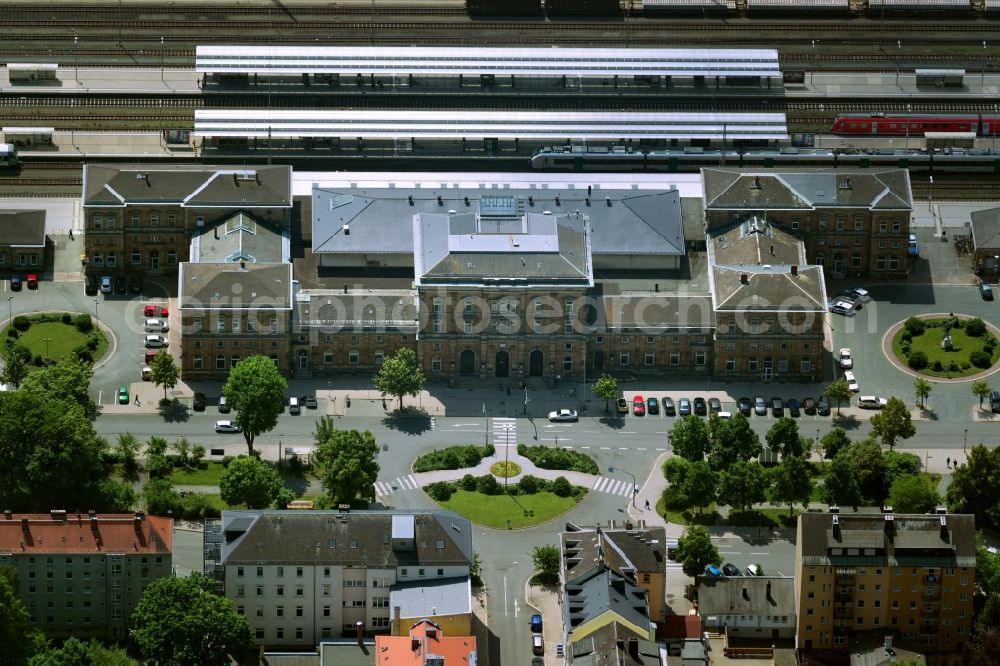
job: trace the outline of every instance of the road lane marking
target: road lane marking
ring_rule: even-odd
[[[610,447],[600,447],[601,450],[609,450],[612,448]]]

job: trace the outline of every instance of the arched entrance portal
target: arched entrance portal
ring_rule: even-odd
[[[510,357],[508,352],[504,350],[499,350],[495,356],[495,377],[509,377],[509,371]]]
[[[462,351],[460,355],[460,364],[459,372],[460,376],[474,376],[476,373],[476,356],[474,351],[466,349]]]
[[[529,376],[536,377],[541,377],[543,374],[544,361],[543,352],[537,349],[531,352],[529,356]]]

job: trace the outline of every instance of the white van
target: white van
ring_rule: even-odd
[[[144,330],[147,332],[166,332],[169,330],[168,323],[164,320],[153,318],[144,320]]]
[[[297,397],[290,397],[288,403],[289,410],[289,414],[295,415],[300,414],[301,408],[300,399]]]

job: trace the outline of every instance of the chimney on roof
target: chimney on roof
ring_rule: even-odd
[[[65,522],[66,518],[66,510],[50,510],[50,516],[53,521]]]
[[[747,273],[741,273],[740,276],[740,283],[745,285],[749,283],[749,277]]]
[[[606,197],[606,206],[611,208],[612,204],[610,197]]]
[[[852,186],[850,177],[846,177],[840,184],[840,188],[848,190],[852,189]]]
[[[345,236],[351,235],[350,234],[350,230],[349,223],[345,223],[342,228]]]
[[[769,251],[771,256],[775,256],[775,254],[774,245],[770,245]]]
[[[559,195],[556,195],[555,200],[556,205],[559,206],[561,205]]]
[[[217,226],[213,228],[214,235],[214,239],[217,240],[219,239],[219,235],[218,228]]]
[[[753,183],[751,187],[754,189],[762,189],[762,186],[759,175],[755,175]]]
[[[343,289],[343,293],[346,294],[348,293],[348,285],[346,284],[344,284]]]
[[[12,517],[12,510],[8,509],[4,509],[4,516],[6,520],[10,520]]]
[[[766,584],[766,598],[769,602],[770,601],[772,600],[771,589],[771,583],[769,580]]]
[[[638,640],[635,638],[628,638],[628,653],[634,660],[638,660],[639,656],[639,649]]]
[[[365,631],[364,626],[364,622],[359,620],[355,623],[356,631],[356,638],[359,645],[363,644]]]
[[[592,194],[592,186],[590,185],[588,185],[587,192],[588,197],[590,197]]]
[[[798,266],[793,264],[790,269],[792,275],[796,277],[798,270]]]
[[[413,197],[412,195],[408,195],[407,200],[408,198],[408,204],[411,206],[415,205],[414,204]]]
[[[246,270],[246,262],[243,260],[241,260],[240,263],[240,269],[242,270]]]
[[[441,195],[437,195],[437,202],[439,206],[443,205],[443,200]]]
[[[749,600],[749,594],[748,590],[746,586],[743,586],[742,591],[742,595],[743,599],[748,600]]]
[[[26,533],[30,531],[29,528],[29,519],[27,518],[21,518],[21,526],[22,532]]]
[[[470,201],[468,196],[465,196],[464,199],[464,203],[467,207],[468,206],[470,205]]]

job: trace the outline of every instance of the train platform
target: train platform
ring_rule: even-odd
[[[38,145],[18,150],[22,158],[36,156],[75,158],[97,157],[104,158],[119,158],[126,160],[160,158],[176,159],[197,157],[197,152],[191,144],[168,144],[161,132],[90,132],[54,131],[51,145]]]
[[[885,98],[903,99],[910,98],[917,100],[925,98],[941,101],[953,99],[958,103],[963,103],[971,99],[984,100],[995,103],[1000,93],[1000,74],[967,74],[964,78],[964,85],[957,87],[918,86],[916,74],[912,71],[903,70],[898,73],[833,73],[807,72],[804,83],[785,85],[784,96],[789,99],[818,98],[842,99]]]
[[[168,68],[164,69],[138,68],[104,68],[74,67],[73,63],[61,62],[55,80],[12,84],[6,66],[0,68],[0,94],[16,94],[27,95],[50,94],[136,94],[183,95],[200,94],[199,75],[192,69]]]

